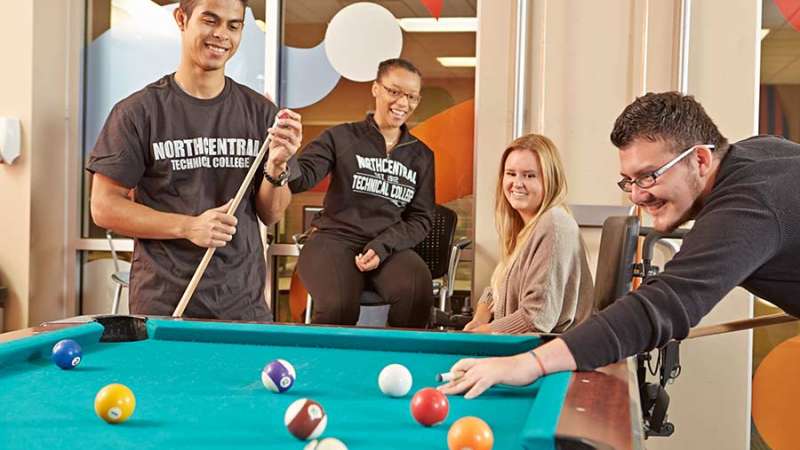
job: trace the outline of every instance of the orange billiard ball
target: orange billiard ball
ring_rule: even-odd
[[[464,450],[468,449],[475,450],[491,450],[493,446],[494,440],[492,431],[488,424],[478,417],[469,416],[458,419],[449,429],[447,439],[449,450]]]
[[[96,394],[94,406],[96,414],[102,419],[109,423],[115,424],[125,422],[133,413],[136,405],[136,401],[133,392],[125,385],[114,383],[104,387]]]

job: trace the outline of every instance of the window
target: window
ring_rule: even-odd
[[[304,119],[304,146],[327,128],[347,122],[361,121],[375,106],[370,87],[380,58],[367,63],[368,54],[326,51],[325,43],[347,46],[348,39],[358,39],[359,33],[346,34],[347,28],[329,24],[348,22],[355,29],[386,20],[388,25],[369,37],[389,46],[397,44],[384,34],[385,28],[400,28],[402,39],[399,55],[415,64],[423,74],[422,102],[407,124],[412,132],[432,149],[436,156],[437,202],[457,211],[459,218],[457,236],[472,236],[473,121],[474,115],[476,2],[472,0],[446,1],[441,12],[443,20],[437,23],[420,0],[380,1],[355,5],[351,2],[320,2],[313,0],[284,1],[281,85],[281,103],[300,112]],[[295,262],[292,236],[308,228],[311,209],[322,205],[328,181],[324,179],[317,187],[307,192],[294,195],[284,220],[277,228],[276,247],[277,303],[273,302],[277,320],[289,320],[287,298],[291,288]],[[456,289],[469,294],[471,276],[471,259],[459,266]],[[461,18],[472,31],[441,32],[442,24],[451,23],[454,18]],[[417,32],[395,20],[422,19],[422,24],[432,26],[435,31]],[[440,59],[448,57],[464,57],[460,60]]]
[[[770,1],[764,0],[763,7],[761,41],[759,133],[778,135],[800,143],[800,3],[778,0]],[[791,386],[796,378],[796,348],[800,340],[797,322],[753,329],[753,394],[751,448],[779,448],[793,445],[797,440],[796,434],[780,411],[793,407],[798,399],[797,390],[778,389],[774,386]],[[762,316],[781,312],[774,305],[759,299],[754,305],[754,316]]]
[[[88,0],[87,5],[83,111],[82,192],[80,207],[82,221],[80,242],[78,246],[81,276],[80,313],[109,313],[114,287],[111,277],[114,268],[104,230],[96,226],[91,219],[89,205],[92,177],[83,169],[104,123],[114,104],[164,75],[175,71],[180,57],[180,33],[172,14],[179,2],[166,0]],[[226,75],[260,92],[264,92],[265,75],[265,1],[251,1],[245,13],[245,30],[237,53],[227,64]],[[121,270],[128,270],[132,243],[128,240],[117,241],[117,249],[120,253]],[[123,312],[128,302],[123,302]]]

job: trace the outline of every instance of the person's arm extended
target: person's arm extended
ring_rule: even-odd
[[[96,172],[93,176],[93,183],[91,195],[91,212],[93,220],[99,227],[109,229],[121,234],[137,238],[152,239],[187,239],[201,247],[223,247],[231,240],[236,228],[237,218],[226,214],[228,204],[208,210],[197,216],[192,216],[161,212],[133,201],[128,196],[131,190],[111,178]]]
[[[302,140],[302,131],[301,116],[297,113],[290,110],[283,110],[278,113],[278,119],[274,127],[269,129],[271,138],[268,157],[264,169],[265,173],[274,179],[278,179],[281,174],[288,168],[289,160],[297,151]],[[288,185],[276,186],[265,179],[261,183],[255,199],[256,211],[262,222],[269,227],[282,219],[283,215],[291,200],[291,192]]]
[[[608,307],[583,323],[565,332],[562,337],[574,356],[579,370],[591,370],[641,352],[660,347],[673,339],[683,339],[696,324],[731,290],[750,276],[779,250],[782,244],[781,230],[775,214],[769,207],[769,201],[756,182],[737,190],[728,190],[707,203],[708,212],[698,217],[691,231],[685,237],[680,250],[658,275],[647,279],[640,288],[617,300]]]
[[[498,357],[481,359],[473,358],[462,359],[452,366],[450,373],[454,375],[454,380],[437,388],[447,395],[464,393],[466,399],[475,398],[494,385],[501,384],[516,386],[528,385],[545,374],[566,371],[572,371],[576,369],[576,363],[566,344],[561,338],[557,338],[531,351],[507,357]]]
[[[292,173],[290,177],[289,187],[292,193],[299,193],[304,192],[314,187],[328,175],[334,167],[336,155],[336,144],[333,139],[333,129],[327,129],[315,139],[311,142],[307,144],[296,158],[290,162]]]

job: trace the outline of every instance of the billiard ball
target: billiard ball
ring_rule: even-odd
[[[82,358],[82,350],[80,346],[76,341],[69,339],[65,339],[56,343],[52,349],[52,359],[54,363],[62,369],[67,370],[76,367],[80,362]]]
[[[325,438],[319,441],[315,439],[304,447],[304,450],[348,450],[347,446],[341,441],[335,438]]]
[[[390,364],[383,368],[380,373],[378,379],[379,388],[383,394],[392,397],[404,397],[410,390],[413,383],[413,379],[411,373],[405,366],[398,364]]]
[[[284,423],[290,433],[300,440],[314,439],[323,433],[327,424],[327,416],[322,406],[317,402],[310,399],[302,398],[293,402],[287,409],[284,416]]]
[[[94,405],[96,414],[102,419],[109,423],[114,424],[125,422],[133,413],[135,409],[136,403],[135,397],[132,391],[125,385],[114,383],[104,387],[96,394]]]
[[[444,421],[448,415],[449,409],[449,403],[447,397],[435,388],[425,388],[418,391],[412,398],[410,407],[412,415],[416,421],[425,426],[433,426]]]
[[[459,418],[451,427],[448,432],[447,439],[449,450],[492,450],[494,440],[492,430],[486,422],[479,418],[471,416]]]
[[[268,389],[274,392],[281,393],[285,392],[292,387],[296,379],[296,372],[293,366],[288,361],[281,359],[276,359],[265,366],[262,371],[261,378],[263,385]]]

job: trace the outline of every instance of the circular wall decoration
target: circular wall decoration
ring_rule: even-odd
[[[402,32],[396,19],[390,11],[378,4],[362,2],[350,5],[340,10],[331,20],[327,28],[324,41],[326,55],[334,69],[344,77],[354,81],[363,82],[374,80],[378,65],[383,60],[399,57],[402,49]]]
[[[283,59],[281,79],[281,85],[283,90],[282,101],[287,108],[302,108],[313,104],[319,101],[329,94],[336,86],[341,77],[331,66],[325,54],[324,43],[320,43],[316,47],[308,49],[283,46]]]
[[[797,382],[800,377],[800,336],[796,336],[785,341],[774,347],[762,361],[757,369],[753,378],[752,393],[752,415],[753,421],[759,433],[765,442],[773,449],[795,448],[798,442],[797,421],[798,404],[800,400],[800,386]]]

